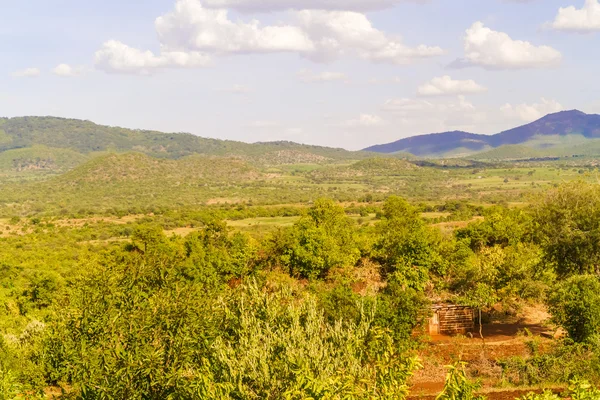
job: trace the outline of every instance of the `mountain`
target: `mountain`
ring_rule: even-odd
[[[532,123],[499,133],[499,134],[491,136],[489,142],[492,147],[497,147],[503,145],[524,143],[533,139],[537,136],[551,136],[556,135],[560,136],[575,135],[580,135],[586,138],[593,139],[600,138],[600,115],[594,114],[586,114],[577,110],[572,110],[550,114]]]
[[[304,145],[286,141],[258,143],[253,144],[227,140],[211,139],[185,133],[167,133],[145,130],[136,130],[98,125],[89,121],[50,117],[19,117],[15,118],[0,118],[0,152],[13,149],[32,147],[38,145],[52,148],[69,149],[84,154],[109,151],[114,152],[140,152],[154,157],[175,159],[195,154],[222,156],[235,156],[258,157],[275,152],[285,152],[283,158],[289,158],[290,154],[303,156],[310,154],[330,159],[361,159],[365,156],[359,152],[352,152],[341,149]]]
[[[420,156],[449,156],[466,155],[490,150],[509,145],[520,145],[535,149],[545,149],[554,147],[569,146],[592,139],[600,139],[600,115],[592,114],[586,114],[577,110],[572,110],[550,114],[534,122],[493,135],[483,135],[457,131],[416,136],[407,138],[392,143],[368,147],[365,151],[391,154],[399,152],[407,152]],[[520,149],[519,153],[528,153]]]
[[[111,153],[140,153],[156,158],[177,160],[191,156],[209,156],[234,157],[258,166],[273,166],[291,164],[321,164],[362,160],[374,155],[363,152],[353,152],[342,149],[305,145],[285,141],[249,144],[242,142],[205,138],[185,133],[167,133],[145,130],[136,130],[98,125],[89,121],[50,117],[19,117],[15,118],[0,118],[0,178],[19,179],[66,172],[93,158]]]
[[[448,132],[424,135],[411,137],[387,144],[373,146],[363,150],[380,153],[386,153],[407,152],[419,156],[434,154],[443,154],[461,147],[474,151],[478,151],[486,148],[488,139],[487,135],[481,135],[458,131]]]

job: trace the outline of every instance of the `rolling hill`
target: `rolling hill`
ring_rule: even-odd
[[[185,133],[166,133],[144,130],[136,130],[98,125],[89,121],[50,117],[18,117],[16,118],[0,118],[0,174],[25,174],[32,175],[64,172],[94,157],[108,153],[119,153],[138,152],[155,158],[172,159],[179,159],[195,155],[236,157],[258,166],[282,165],[303,163],[308,164],[320,164],[360,160],[373,155],[362,152],[353,152],[342,149],[305,145],[285,141],[260,143],[249,143],[205,138]]]
[[[392,154],[400,152],[408,152],[418,156],[431,157],[464,156],[481,152],[486,152],[505,146],[520,145],[521,147],[506,147],[499,154],[504,158],[519,158],[519,154],[530,153],[522,148],[532,149],[531,154],[537,154],[537,150],[543,150],[543,153],[569,155],[557,149],[583,144],[590,140],[600,139],[600,115],[592,114],[586,114],[577,110],[572,110],[551,114],[531,123],[493,135],[483,135],[457,131],[415,136],[407,138],[391,143],[369,147],[364,151]],[[497,157],[493,152],[490,157]],[[515,154],[510,154],[513,149]],[[557,150],[552,153],[551,149]]]

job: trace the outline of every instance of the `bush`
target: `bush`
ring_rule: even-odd
[[[231,387],[230,399],[263,399],[267,400],[286,399],[333,399],[366,400],[402,399],[408,395],[408,379],[418,365],[417,360],[399,353],[388,330],[382,329],[373,324],[372,316],[365,312],[357,323],[338,321],[334,323],[328,322],[314,297],[295,293],[287,286],[275,289],[268,293],[254,283],[240,288],[222,303],[222,310],[217,312],[225,317],[219,331],[225,332],[214,343],[207,357],[208,365],[217,385],[226,385]]]
[[[343,208],[337,205],[331,200],[322,199],[315,202],[314,206],[310,209],[308,215],[295,224],[289,233],[289,237],[283,239],[289,244],[283,249],[282,262],[289,268],[292,275],[310,279],[323,278],[331,268],[355,266],[360,257],[360,251],[355,241],[353,225],[353,221],[346,216]]]
[[[468,379],[465,367],[467,363],[459,362],[455,364],[447,367],[449,371],[446,377],[445,385],[443,391],[437,396],[436,400],[484,400],[484,396],[476,396],[475,392],[481,388],[481,384],[478,382],[472,382]]]
[[[579,182],[575,182],[562,185],[558,189],[547,192],[535,205],[536,236],[545,253],[545,261],[554,267],[558,275],[565,277],[577,274],[592,274],[597,272],[597,267],[600,263],[600,186]]]
[[[600,362],[597,344],[589,344],[573,343],[569,338],[566,341],[557,345],[548,352],[539,352],[537,340],[527,343],[531,354],[527,357],[516,356],[498,360],[503,372],[503,379],[508,383],[515,385],[537,385],[543,383],[565,384],[577,377],[584,378],[597,383],[600,376]]]
[[[565,329],[573,340],[577,342],[587,342],[600,333],[600,282],[596,276],[588,275],[581,276],[575,276],[558,285],[549,299],[548,303],[550,312],[553,316],[554,321]]]

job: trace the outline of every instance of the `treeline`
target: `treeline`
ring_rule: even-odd
[[[374,224],[358,224],[334,200],[318,199],[293,225],[259,237],[231,231],[222,218],[245,208],[185,215],[196,222],[196,230],[185,237],[164,235],[165,215],[141,221],[131,228],[128,240],[90,242],[94,233],[115,228],[103,224],[74,228],[47,226],[52,222],[28,221],[37,228],[21,236],[1,239],[0,294],[2,333],[0,344],[0,388],[5,399],[24,394],[41,396],[50,389],[66,398],[105,399],[402,399],[408,395],[410,376],[420,367],[416,352],[430,303],[449,301],[489,311],[498,303],[509,310],[525,302],[546,302],[556,323],[567,331],[569,339],[545,353],[533,346],[531,357],[496,361],[513,383],[568,382],[577,377],[600,382],[599,336],[600,330],[600,282],[598,278],[600,235],[600,187],[574,182],[542,194],[528,209],[513,209],[497,206],[481,209],[459,204],[445,204],[445,211],[476,213],[484,217],[453,233],[444,234],[421,217],[422,207],[392,196],[382,204],[359,204],[379,216]]]

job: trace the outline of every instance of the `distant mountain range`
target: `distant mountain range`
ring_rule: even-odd
[[[162,167],[175,169],[183,165],[198,170],[205,168],[196,157],[219,157],[221,163],[230,163],[234,160],[239,160],[254,168],[262,169],[286,165],[311,164],[346,164],[384,155],[388,158],[402,159],[429,158],[453,158],[466,157],[477,161],[526,159],[544,157],[559,157],[577,155],[600,156],[600,115],[590,115],[577,111],[566,111],[547,116],[535,122],[494,135],[481,135],[464,132],[451,132],[411,137],[388,144],[375,146],[356,152],[333,148],[305,145],[289,142],[248,143],[206,138],[184,133],[164,133],[155,131],[126,129],[99,125],[89,121],[49,117],[0,118],[0,181],[30,179],[63,173],[94,160],[115,153],[140,153],[150,157],[169,160],[183,160],[181,164],[162,163]]]
[[[586,114],[577,110],[573,110],[550,114],[532,123],[493,135],[484,135],[458,131],[422,135],[402,139],[392,143],[373,146],[363,150],[365,151],[388,154],[401,153],[410,153],[417,156],[430,157],[464,156],[481,152],[487,152],[505,146],[511,146],[502,152],[504,159],[514,151],[516,156],[529,154],[528,148],[533,150],[532,154],[540,155],[551,154],[548,149],[579,145],[588,140],[595,140],[600,139],[600,115],[594,114]],[[522,145],[517,148],[513,145]]]

